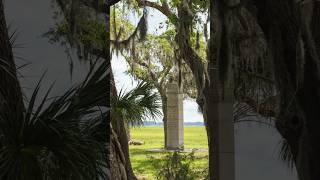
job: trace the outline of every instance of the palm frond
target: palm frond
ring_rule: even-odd
[[[107,140],[106,121],[108,114],[101,106],[108,107],[106,102],[108,93],[107,91],[108,63],[102,62],[93,66],[84,82],[77,86],[71,88],[62,95],[50,101],[48,97],[53,85],[47,91],[47,92],[41,100],[39,106],[35,106],[38,96],[38,94],[43,76],[39,81],[32,95],[22,121],[21,126],[14,126],[11,119],[4,117],[0,113],[0,179],[9,180],[15,179],[54,180],[58,179],[65,180],[91,179],[96,180],[103,179],[107,179]],[[15,132],[19,132],[17,136]]]
[[[285,139],[282,139],[280,142],[280,146],[281,146],[279,154],[280,154],[280,157],[283,162],[287,162],[286,163],[290,169],[293,169],[294,167],[294,159],[293,155],[291,151],[291,149],[288,143]]]
[[[149,83],[144,82],[140,82],[136,87],[128,92],[124,92],[124,88],[119,91],[118,97],[113,98],[113,106],[116,110],[126,121],[132,125],[143,125],[143,120],[148,119],[154,119],[162,114],[160,110],[161,106],[160,101],[160,97],[157,93],[153,91],[153,86]]]

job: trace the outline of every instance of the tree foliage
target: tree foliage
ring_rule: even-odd
[[[161,108],[160,101],[159,103],[160,97],[156,92],[153,92],[153,87],[151,84],[144,82],[140,82],[136,87],[128,92],[124,92],[124,88],[120,90],[117,97],[111,99],[112,104],[118,114],[123,117],[124,120],[134,126],[142,125],[144,120],[154,119],[161,115],[159,108]]]
[[[164,157],[164,158],[160,160],[155,158],[151,156],[152,165],[153,165],[155,169],[159,169],[158,170],[155,175],[155,177],[159,180],[178,180],[182,179],[187,180],[202,179],[206,179],[207,173],[206,169],[203,171],[196,170],[194,167],[195,165],[194,163],[195,159],[194,152],[187,154],[180,152],[174,152],[172,153],[167,153]]]
[[[51,101],[48,97],[52,87],[48,90],[45,96],[40,100],[40,104],[36,107],[36,102],[40,88],[41,79],[36,87],[27,105],[26,111],[23,117],[21,127],[13,126],[13,124],[16,120],[6,117],[4,113],[0,113],[0,137],[0,147],[1,170],[0,175],[1,179],[33,179],[37,180],[48,179],[96,179],[107,178],[107,153],[106,149],[107,143],[106,120],[108,113],[101,107],[107,107],[106,101],[107,97],[104,92],[107,87],[106,81],[108,76],[107,63],[101,63],[98,68],[96,64],[88,74],[85,80],[77,86],[71,88],[62,95],[54,98]]]

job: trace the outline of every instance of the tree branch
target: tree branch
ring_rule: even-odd
[[[147,68],[147,69],[150,74],[150,76],[156,87],[161,89],[161,86],[158,81],[158,77],[157,79],[155,74],[154,73],[154,72],[151,71],[151,67],[147,64],[143,62],[137,62],[138,64],[146,68]]]
[[[174,15],[166,4],[164,3],[161,5],[158,4],[154,2],[152,2],[145,0],[136,0],[136,3],[137,1],[139,7],[150,7],[156,9],[169,18],[170,16]]]
[[[101,13],[108,14],[109,12],[109,8],[117,3],[121,1],[122,0],[107,0],[107,2],[102,4],[97,3],[96,1],[80,0],[81,3],[86,6],[90,8],[92,8],[96,11]]]
[[[164,82],[165,78],[169,73],[172,68],[173,67],[167,68],[164,66],[165,67],[164,71],[162,71],[161,75],[162,73],[161,77],[160,84],[162,86]]]

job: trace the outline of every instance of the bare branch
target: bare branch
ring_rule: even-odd
[[[160,89],[162,89],[161,86],[158,81],[158,77],[157,79],[156,76],[153,71],[152,71],[150,66],[147,64],[143,62],[139,62],[139,60],[137,63],[142,66],[146,68],[147,68],[147,69],[150,74],[151,79],[153,80],[156,87]]]
[[[158,4],[154,2],[152,2],[145,0],[136,0],[137,4],[138,2],[139,7],[146,7],[144,6],[150,7],[156,9],[166,16],[169,17],[173,15],[174,15],[169,8],[165,3],[161,5]]]
[[[161,76],[160,85],[162,86],[164,82],[165,78],[169,73],[172,68],[173,67],[168,68],[168,67],[164,69],[161,74],[163,74]]]

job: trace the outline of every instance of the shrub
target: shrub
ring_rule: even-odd
[[[157,159],[151,156],[152,164],[156,170],[155,175],[158,180],[189,180],[202,179],[206,176],[207,170],[201,171],[197,170],[191,166],[195,165],[194,164],[195,159],[194,152],[187,154],[180,152],[176,152],[172,153],[168,153],[163,159]]]

